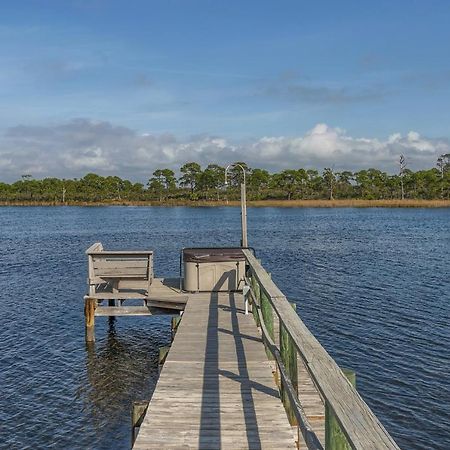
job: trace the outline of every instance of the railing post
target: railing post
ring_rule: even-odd
[[[334,413],[328,403],[325,404],[325,450],[351,450],[351,446],[348,442],[346,438],[339,425]],[[349,369],[341,368],[342,371],[354,388],[356,386],[356,373]]]
[[[292,339],[286,330],[281,319],[280,320],[280,350],[281,358],[285,367],[290,380],[298,396],[298,379],[297,356],[297,350]],[[297,423],[291,403],[281,381],[281,397],[284,405],[291,425],[296,425]],[[294,310],[296,309],[296,305],[292,302],[291,304]]]
[[[261,311],[264,322],[264,324],[271,339],[274,340],[274,326],[273,309],[267,296],[264,291],[260,290],[260,299]],[[274,359],[272,354],[267,348],[266,350],[267,355],[270,360]]]
[[[252,273],[251,279],[252,291],[256,300],[257,304],[254,308],[252,305],[252,312],[256,325],[259,326],[259,322],[258,318],[257,307],[260,306],[261,302],[260,297],[260,290],[258,282],[256,278]]]

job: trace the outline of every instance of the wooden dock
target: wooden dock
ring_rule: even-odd
[[[245,315],[243,297],[239,294],[190,294],[182,319],[139,432],[134,449],[243,449],[276,448],[283,449],[296,448],[294,433],[288,421],[260,335],[251,315]]]
[[[152,252],[105,252],[99,242],[88,250],[89,264],[89,295],[85,296],[86,340],[93,344],[95,339],[94,326],[96,316],[150,315],[160,313],[182,314],[174,339],[150,402],[138,402],[132,413],[132,440],[134,449],[285,449],[334,450],[399,449],[395,442],[356,390],[354,372],[340,368],[303,323],[295,310],[295,305],[290,303],[249,249],[243,249],[239,265],[229,264],[218,270],[221,288],[225,280],[235,280],[242,292],[182,292],[180,279],[153,278]],[[195,263],[197,283],[200,287],[200,261]],[[141,301],[142,305],[123,305],[130,300]],[[209,275],[216,269],[211,264],[207,268]]]

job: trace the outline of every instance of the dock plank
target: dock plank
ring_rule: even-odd
[[[260,335],[251,315],[244,315],[244,303],[241,294],[213,294],[191,294],[178,330],[134,445],[134,449],[220,449],[296,449],[295,439],[279,395]]]

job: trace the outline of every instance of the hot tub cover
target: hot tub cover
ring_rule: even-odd
[[[216,262],[239,261],[246,260],[241,248],[188,248],[183,250],[183,260],[186,262],[194,262],[198,263],[211,262]]]

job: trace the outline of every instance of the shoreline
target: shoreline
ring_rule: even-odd
[[[372,200],[350,199],[338,199],[336,200],[259,200],[246,202],[248,207],[271,207],[294,208],[340,208],[344,207],[361,208],[450,208],[450,200],[416,200],[412,199],[400,200]],[[174,200],[162,202],[156,201],[144,201],[110,200],[112,201],[92,202],[67,202],[63,204],[62,202],[40,202],[24,201],[0,202],[0,207],[17,206],[23,207],[44,206],[71,206],[94,207],[121,206],[146,207],[150,206],[167,207],[235,207],[240,206],[240,202],[235,200],[231,201],[198,201]]]

